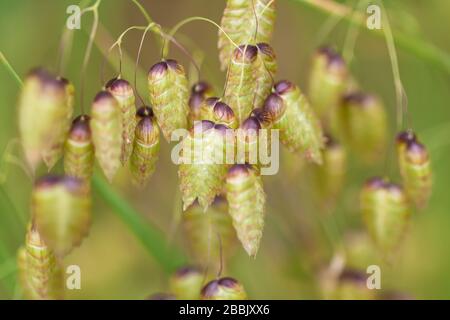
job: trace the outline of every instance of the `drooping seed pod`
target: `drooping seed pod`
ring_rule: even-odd
[[[160,140],[160,132],[151,108],[143,106],[137,112],[137,117],[140,119],[136,127],[134,145],[130,161],[130,168],[134,183],[141,187],[145,185],[155,170],[155,166],[159,156]]]
[[[259,244],[261,239],[264,225],[265,203],[266,198],[261,178],[252,166],[244,164],[239,164],[231,167],[227,173],[226,184],[226,195],[229,206],[229,213],[232,218],[234,227],[238,238],[249,256],[255,257],[259,248]]]
[[[68,135],[69,130],[72,116],[74,111],[75,91],[73,84],[63,77],[58,80],[63,83],[65,90],[65,117],[63,120],[62,116],[58,123],[53,124],[54,136],[54,142],[48,149],[44,149],[42,155],[43,159],[49,170],[54,166],[61,156],[63,152],[64,147],[64,143]]]
[[[180,164],[178,173],[180,181],[180,188],[182,193],[183,205],[185,211],[197,198],[201,207],[205,210],[222,190],[224,183],[227,168],[226,161],[226,151],[231,143],[227,142],[232,138],[227,132],[228,127],[218,124],[214,125],[211,121],[204,120],[196,123],[194,127],[182,141],[182,163]]]
[[[17,264],[18,264],[19,278],[25,298],[35,300],[49,300],[62,299],[64,290],[64,280],[61,266],[53,253],[45,243],[37,230],[34,226],[29,226],[26,236],[25,245],[19,249]]]
[[[360,204],[361,210],[366,227],[370,235],[379,249],[385,253],[389,253],[398,246],[405,231],[410,214],[410,210],[407,198],[402,188],[395,184],[386,181],[378,177],[367,180],[360,194]]]
[[[313,58],[309,81],[309,97],[313,107],[327,127],[334,116],[335,110],[338,106],[341,98],[347,86],[348,72],[346,64],[340,55],[331,48],[324,47],[318,50],[315,54]]]
[[[218,269],[221,260],[226,261],[230,257],[234,250],[236,242],[236,234],[233,227],[231,218],[228,212],[228,205],[225,198],[218,196],[205,213],[196,200],[183,214],[182,219],[182,224],[186,241],[196,264],[204,266],[214,272]]]
[[[244,0],[228,0],[225,8],[221,22],[221,27],[232,40],[239,45],[245,43],[250,43],[250,41],[269,43],[272,36],[275,20],[275,1],[267,0],[256,0],[252,1]],[[219,56],[222,70],[226,69],[230,61],[231,56],[234,49],[233,45],[225,34],[219,30],[218,46],[219,50]]]
[[[380,159],[383,155],[385,151],[387,142],[388,130],[387,118],[385,109],[380,100],[373,96],[359,92],[353,92],[344,96],[342,105],[339,107],[338,116],[338,127],[344,143],[348,145],[364,162],[372,163]]]
[[[256,90],[255,102],[254,105],[256,108],[263,107],[264,102],[267,97],[271,92],[271,89],[274,82],[274,78],[278,68],[275,53],[273,49],[269,44],[265,43],[259,43],[255,46],[258,48],[258,53],[255,70]]]
[[[170,141],[172,132],[177,129],[186,129],[188,125],[188,116],[189,112],[188,101],[189,97],[188,84],[185,73],[184,68],[174,60],[164,60],[152,66],[148,74],[148,83],[150,95],[150,100],[159,125],[163,133],[166,140]]]
[[[54,252],[58,257],[62,257],[69,253],[72,249],[80,244],[83,238],[87,235],[91,221],[91,201],[88,188],[84,182],[76,178],[63,176],[52,176],[48,175],[38,179],[33,189],[32,196],[32,209],[37,229],[47,244]]]
[[[210,97],[214,96],[214,91],[209,83],[204,81],[200,81],[192,86],[189,101],[189,109],[190,107],[189,117],[190,127],[192,127],[195,121],[208,120],[201,118],[200,113],[200,109],[204,101]]]
[[[415,204],[417,208],[422,209],[426,206],[430,197],[432,189],[432,180],[431,167],[429,155],[425,146],[419,142],[416,136],[413,132],[406,131],[399,134],[398,133],[397,140],[398,164],[406,192],[411,202]]]
[[[237,280],[228,277],[224,277],[217,280],[214,280],[205,285],[201,292],[202,300],[247,300],[247,295],[243,286]]]
[[[35,69],[28,74],[25,80],[20,96],[18,108],[20,137],[26,158],[33,171],[41,161],[44,154],[51,165],[54,162],[55,156],[47,155],[56,145],[65,140],[64,129],[70,125],[70,117],[68,117],[68,110],[66,88],[64,83],[43,69]]]
[[[200,269],[196,267],[182,267],[176,271],[174,275],[170,278],[170,290],[175,296],[179,300],[199,300],[201,292],[204,279],[204,275]]]
[[[105,175],[111,183],[121,163],[120,159],[122,147],[122,127],[120,107],[117,101],[112,94],[107,91],[102,91],[96,95],[93,103],[91,113],[91,119],[90,123],[92,132],[92,138],[95,149],[95,155]]]
[[[90,117],[87,115],[82,115],[75,118],[70,129],[68,138],[66,141],[64,151],[64,171],[66,175],[77,178],[86,182],[89,182],[92,175],[95,155],[90,126]]]
[[[203,102],[199,113],[200,119],[204,120],[208,120],[219,124],[223,124],[233,129],[238,126],[238,122],[233,110],[225,103],[220,100],[220,98],[214,97],[210,97]]]
[[[317,189],[322,199],[321,203],[323,203],[328,207],[333,206],[334,203],[339,194],[342,189],[344,183],[347,167],[347,153],[343,146],[329,135],[325,136],[326,143],[322,154],[323,162],[321,166],[314,166],[315,181],[317,182]]]
[[[257,47],[252,45],[242,45],[234,50],[228,72],[224,101],[232,108],[240,124],[246,117],[249,116],[253,108],[253,104],[256,90],[256,77],[255,72],[256,64],[256,60],[258,53]]]
[[[292,153],[302,153],[307,160],[320,164],[322,163],[322,158],[321,151],[324,147],[323,134],[319,120],[309,104],[309,103],[298,87],[288,81],[281,81],[274,85],[274,92],[266,100],[264,106],[264,110],[270,115],[273,128],[280,130],[280,140]]]
[[[125,165],[131,155],[133,144],[136,124],[135,115],[136,112],[135,97],[133,89],[129,82],[123,79],[111,79],[106,85],[107,90],[115,97],[119,104],[121,112],[122,138],[121,155],[120,159],[122,164]]]

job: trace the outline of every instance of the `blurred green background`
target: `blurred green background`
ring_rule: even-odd
[[[383,162],[367,168],[352,158],[345,189],[331,217],[321,216],[317,204],[311,201],[307,167],[296,173],[287,154],[282,152],[282,167],[278,175],[264,178],[268,199],[266,225],[260,251],[255,259],[250,259],[240,247],[229,263],[225,274],[239,279],[245,286],[251,298],[290,299],[319,298],[317,278],[321,266],[327,264],[342,235],[347,231],[361,226],[358,210],[358,190],[365,178],[374,174],[383,174]],[[450,298],[450,253],[448,247],[450,240],[450,198],[448,194],[450,174],[450,108],[450,83],[449,70],[440,68],[398,47],[401,75],[408,98],[413,127],[430,150],[434,174],[434,191],[428,208],[412,218],[404,244],[393,263],[382,263],[382,289],[404,292],[416,298]],[[65,263],[80,265],[82,272],[82,290],[67,291],[67,297],[77,299],[141,299],[152,293],[166,291],[169,274],[164,271],[99,196],[94,192],[94,220],[89,236],[82,245],[66,258]],[[65,23],[67,6],[77,2],[69,0],[12,0],[0,2],[0,49],[21,77],[36,65],[53,69],[56,64],[59,42]],[[273,41],[279,64],[278,79],[290,79],[306,90],[311,55],[319,45],[326,43],[342,49],[350,25],[341,20],[324,39],[320,37],[331,16],[295,0],[277,0],[278,14]],[[1,164],[0,188],[0,251],[5,258],[0,263],[0,298],[20,298],[14,282],[15,251],[23,242],[26,221],[29,217],[30,179],[17,165]],[[113,186],[143,217],[161,229],[174,246],[185,247],[174,212],[177,183],[177,167],[170,162],[170,147],[164,141],[156,172],[145,190],[138,191],[131,186],[125,169]],[[403,0],[385,2],[394,33],[401,32],[421,41],[433,44],[448,54],[450,50],[449,29],[450,2],[439,0]],[[369,30],[362,30],[357,38],[351,70],[365,90],[378,94],[384,101],[390,117],[391,135],[395,133],[395,95],[391,66],[384,38],[375,36]],[[155,21],[168,28],[188,16],[205,16],[219,23],[225,4],[225,0],[142,0],[141,2]],[[221,92],[225,74],[220,72],[217,50],[217,29],[203,22],[194,22],[181,29],[178,39],[192,52],[204,52],[201,77],[210,81]],[[145,19],[130,0],[102,1],[100,8],[101,27],[96,39],[105,46],[131,25],[145,25]],[[18,136],[16,121],[17,83],[2,65],[0,72],[0,153]],[[75,31],[72,52],[64,75],[79,86],[81,65],[92,20],[91,14],[82,17],[82,30]],[[104,57],[95,45],[86,76],[84,105],[88,107],[95,93],[100,90],[100,66]],[[149,34],[144,44],[140,64],[145,72],[138,78],[138,87],[142,97],[147,98],[145,73],[161,57],[155,37]],[[136,57],[141,32],[133,31],[125,37],[123,48],[132,58]],[[394,153],[390,150],[389,175],[398,180]],[[172,45],[171,55],[188,67],[190,61]],[[132,80],[135,67],[124,64],[124,77]],[[109,65],[105,70],[106,79],[116,74]],[[15,156],[22,157],[20,148],[13,144],[12,151]],[[336,225],[337,232],[324,232],[324,226]],[[354,1],[340,1],[351,7],[355,5]],[[112,56],[117,65],[116,52]]]

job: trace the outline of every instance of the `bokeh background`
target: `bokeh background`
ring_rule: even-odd
[[[278,175],[264,178],[268,199],[266,225],[260,251],[255,259],[249,258],[240,247],[228,262],[225,273],[238,279],[244,284],[251,298],[284,299],[320,299],[317,276],[322,266],[326,266],[345,232],[361,227],[357,197],[360,186],[367,177],[376,174],[386,174],[384,162],[388,162],[388,174],[396,181],[399,178],[392,149],[387,159],[373,166],[363,166],[352,154],[345,188],[332,215],[324,216],[320,211],[320,205],[312,201],[308,167],[299,170],[286,153],[282,152],[282,167]],[[398,48],[401,75],[408,98],[413,127],[430,150],[434,175],[434,190],[428,209],[413,215],[403,246],[392,263],[382,263],[382,289],[402,292],[416,298],[450,298],[450,253],[448,247],[450,240],[450,200],[449,193],[450,161],[450,83],[449,70],[419,58],[409,51]],[[165,272],[107,204],[94,192],[94,221],[88,238],[66,258],[65,263],[80,265],[82,272],[82,290],[67,291],[67,297],[75,299],[142,299],[152,293],[166,291],[169,274]],[[42,66],[53,69],[56,63],[60,38],[65,24],[67,6],[77,2],[72,0],[0,1],[0,49],[22,78],[31,67]],[[342,50],[350,24],[339,20],[333,29],[324,36],[324,29],[333,21],[328,14],[295,0],[277,0],[278,15],[273,42],[278,57],[279,69],[278,78],[290,79],[306,90],[311,56],[317,46],[326,43]],[[0,299],[20,298],[20,291],[15,282],[15,252],[23,242],[26,223],[29,218],[29,204],[32,181],[17,165],[6,164],[3,157],[0,174]],[[170,147],[164,141],[156,171],[146,189],[138,191],[128,183],[126,170],[120,173],[113,187],[148,222],[160,229],[173,247],[185,248],[182,234],[177,226],[177,167],[170,162]],[[385,2],[394,33],[399,32],[434,45],[446,53],[447,61],[450,50],[449,23],[450,2],[438,0],[403,0]],[[395,95],[391,66],[384,38],[362,29],[356,40],[351,70],[363,89],[383,97],[390,119],[392,137],[395,132]],[[155,21],[168,28],[188,16],[205,16],[219,23],[225,4],[225,0],[141,0],[144,6]],[[204,55],[201,77],[210,81],[220,93],[225,74],[220,72],[217,54],[217,29],[203,22],[194,22],[181,29],[178,39],[193,53]],[[145,25],[145,18],[129,0],[102,1],[100,8],[101,26],[96,40],[103,49],[130,25]],[[0,71],[0,153],[18,136],[16,110],[18,85],[2,65]],[[82,30],[75,31],[72,51],[64,75],[72,80],[78,88],[80,81],[80,71],[92,19],[91,14],[82,17]],[[86,76],[84,104],[88,109],[91,100],[100,88],[100,66],[104,57],[95,45]],[[147,100],[145,73],[161,56],[154,35],[149,35],[144,43],[140,65],[145,72],[138,75],[138,91]],[[123,48],[132,59],[136,58],[141,32],[133,31],[124,39]],[[189,60],[172,45],[171,56],[179,60],[189,69]],[[133,64],[124,64],[124,77],[132,79],[134,70]],[[12,153],[19,158],[23,158],[19,147],[12,142]],[[116,74],[107,63],[105,78]],[[352,8],[355,1],[340,1]],[[110,55],[117,66],[117,53]]]

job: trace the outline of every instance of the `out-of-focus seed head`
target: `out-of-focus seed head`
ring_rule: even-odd
[[[341,55],[338,53],[333,49],[329,47],[323,47],[318,50],[316,54],[320,59],[324,59],[328,68],[330,72],[334,72],[339,73],[347,72],[347,69],[346,64]]]
[[[201,269],[197,267],[188,266],[186,267],[179,268],[171,278],[170,283],[170,288],[177,298],[181,300],[199,300],[202,286],[204,279],[204,275]]]
[[[201,295],[203,300],[244,300],[248,298],[243,287],[238,281],[232,278],[226,277],[220,279],[209,282],[202,290]]]
[[[128,81],[123,79],[114,78],[107,82],[108,83],[104,86],[115,96],[120,96],[127,97],[134,94],[133,88]]]
[[[149,296],[146,300],[176,300],[176,298],[173,294],[165,293],[157,293]]]
[[[192,86],[191,90],[191,94],[189,100],[189,106],[191,110],[191,113],[193,113],[195,118],[202,104],[205,100],[207,98],[213,95],[213,90],[209,83],[208,83],[204,81],[200,81],[198,82]]]
[[[356,106],[358,106],[362,108],[368,108],[376,104],[377,103],[377,99],[374,95],[359,91],[354,91],[348,93],[343,96],[343,100],[344,104]]]
[[[253,169],[251,165],[247,164],[235,164],[228,170],[227,177],[227,181],[230,181],[236,179],[241,179],[242,177],[246,177],[250,175],[252,169]]]
[[[203,133],[213,128],[215,124],[214,123],[214,122],[207,120],[203,120],[199,121],[196,121],[193,128],[194,132]]]
[[[263,54],[268,56],[272,59],[276,59],[276,55],[272,47],[267,43],[258,43],[256,46],[259,51]]]

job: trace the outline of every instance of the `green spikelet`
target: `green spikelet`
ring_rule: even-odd
[[[64,151],[64,170],[66,175],[77,178],[86,182],[90,181],[92,175],[95,155],[90,127],[90,117],[87,115],[82,115],[73,120],[70,130],[68,138],[66,141]]]
[[[314,173],[316,178],[318,191],[322,199],[322,203],[328,206],[332,206],[342,189],[345,178],[347,166],[347,154],[343,146],[329,136],[326,137],[326,144],[322,154],[323,162],[321,166],[314,166]]]
[[[397,144],[398,160],[400,171],[402,177],[405,190],[411,202],[415,204],[419,209],[423,209],[427,204],[431,194],[432,188],[432,176],[429,155],[425,146],[419,142],[415,134],[411,132],[402,132],[397,137]]]
[[[237,280],[228,277],[224,277],[217,280],[214,280],[205,285],[201,292],[202,300],[247,300],[247,295],[243,286]]]
[[[68,110],[66,88],[64,83],[46,71],[41,69],[37,69],[30,72],[26,78],[20,95],[18,108],[20,136],[26,158],[33,171],[38,166],[44,154],[51,165],[54,161],[55,157],[48,154],[54,147],[65,140],[63,129],[68,128],[67,121],[70,126],[70,116],[68,119]]]
[[[151,108],[143,106],[137,112],[137,117],[140,119],[136,127],[134,145],[130,161],[130,170],[135,184],[142,187],[146,184],[153,173],[159,156],[160,140],[160,134],[158,126],[154,117]]]
[[[259,144],[259,131],[262,127],[258,119],[254,116],[250,116],[243,122],[238,131],[236,135],[237,151],[236,153],[237,163],[246,163],[254,165],[259,165],[259,147],[264,147]]]
[[[204,275],[199,268],[193,267],[182,267],[176,271],[174,275],[170,278],[170,290],[175,296],[179,300],[199,300],[202,287],[204,279]]]
[[[410,211],[405,193],[401,187],[392,183],[387,182],[380,178],[376,177],[369,180],[365,183],[360,195],[360,205],[364,221],[370,235],[379,249],[385,253],[390,253],[399,243],[405,230],[410,215]]]
[[[188,125],[188,116],[189,112],[188,101],[189,97],[188,84],[185,73],[184,68],[174,60],[165,60],[153,65],[148,74],[148,83],[150,95],[150,100],[159,125],[163,133],[166,140],[170,141],[172,132],[177,129],[186,129]]]
[[[228,73],[224,100],[233,110],[240,123],[247,117],[249,116],[253,108],[253,104],[256,90],[256,74],[255,76],[256,59],[258,54],[258,50],[256,46],[248,45],[242,45],[234,50]]]
[[[276,56],[274,51],[270,45],[266,43],[257,43],[258,53],[255,70],[256,88],[256,94],[254,106],[257,108],[263,107],[264,102],[267,97],[271,92],[271,90],[274,80],[273,80],[277,71],[278,66],[277,65]]]
[[[205,120],[196,123],[194,127],[184,139],[182,143],[182,163],[180,164],[178,173],[180,181],[180,188],[182,193],[183,205],[185,211],[197,198],[201,207],[205,210],[222,190],[227,168],[225,164],[225,153],[228,143],[229,136],[226,133],[227,127],[219,124],[215,125],[210,121]]]
[[[348,72],[345,62],[339,54],[330,48],[322,48],[317,51],[313,58],[309,82],[309,96],[311,103],[317,114],[328,127],[333,119],[335,112],[335,110],[338,106],[341,98],[347,86]]]
[[[121,112],[122,132],[121,163],[125,165],[131,154],[133,145],[136,123],[135,115],[136,113],[135,97],[133,89],[129,82],[123,79],[111,79],[106,86],[107,90],[115,97],[119,104]]]
[[[203,120],[208,120],[216,123],[225,125],[230,128],[235,129],[238,125],[238,121],[235,115],[233,110],[225,103],[220,100],[220,98],[214,97],[210,97],[203,102],[200,108],[199,117]]]
[[[257,253],[262,235],[264,225],[265,205],[266,198],[261,178],[251,166],[242,164],[232,166],[227,174],[226,183],[226,195],[229,206],[229,212],[232,218],[234,227],[238,238],[249,256],[255,257]]]
[[[58,122],[53,124],[54,136],[54,143],[50,146],[48,150],[44,150],[42,155],[43,159],[49,170],[54,166],[61,156],[63,152],[64,147],[64,143],[67,138],[74,109],[75,93],[75,89],[72,83],[70,83],[66,78],[62,78],[58,79],[63,83],[65,89],[66,99],[64,114],[65,115],[61,114]]]
[[[58,176],[44,176],[37,181],[34,187],[32,195],[32,204],[33,214],[37,229],[47,244],[55,253],[58,257],[62,257],[69,253],[74,247],[79,245],[88,232],[91,221],[91,201],[87,186],[80,180],[72,177]]]
[[[307,160],[320,164],[322,163],[322,158],[321,151],[324,146],[322,129],[319,120],[310,106],[306,98],[297,86],[287,81],[281,81],[274,85],[274,92],[265,100],[264,108],[265,112],[270,115],[273,128],[280,130],[280,140],[292,153],[302,153]]]
[[[353,92],[346,95],[343,99],[343,104],[339,108],[339,114],[338,118],[339,124],[339,131],[342,137],[344,143],[348,145],[362,160],[368,163],[372,163],[382,158],[386,148],[388,131],[387,117],[385,109],[381,102],[374,96],[358,92]]]
[[[62,269],[58,261],[52,251],[45,244],[35,227],[32,226],[28,228],[26,236],[25,245],[18,250],[18,262],[19,279],[23,290],[24,298],[34,300],[48,300],[63,299],[64,288],[63,287],[64,283]]]
[[[122,147],[122,127],[120,107],[116,99],[107,91],[101,91],[95,98],[92,106],[90,123],[92,132],[92,138],[95,149],[96,157],[105,175],[111,183],[121,163],[120,159]]]
[[[183,214],[182,219],[182,223],[185,237],[194,260],[197,264],[206,267],[214,272],[219,268],[219,264],[222,258],[225,262],[231,255],[234,250],[236,239],[236,235],[232,225],[232,220],[228,213],[228,206],[226,200],[222,197],[216,197],[213,203],[208,208],[206,212],[201,208],[197,201],[193,203]]]
[[[269,43],[272,36],[276,16],[275,9],[275,1],[265,0],[228,0],[225,8],[221,22],[221,27],[235,43],[239,44],[249,43],[254,40],[258,43],[260,42]],[[222,70],[226,69],[228,65],[234,49],[233,45],[223,32],[219,30],[218,44],[220,61]],[[258,18],[258,24],[256,21],[255,13]]]
[[[214,91],[209,83],[204,81],[200,81],[192,86],[191,90],[191,94],[189,100],[189,110],[190,108],[189,117],[189,127],[191,128],[195,121],[207,120],[209,119],[202,119],[200,113],[201,107],[204,101],[208,98],[214,96]]]

